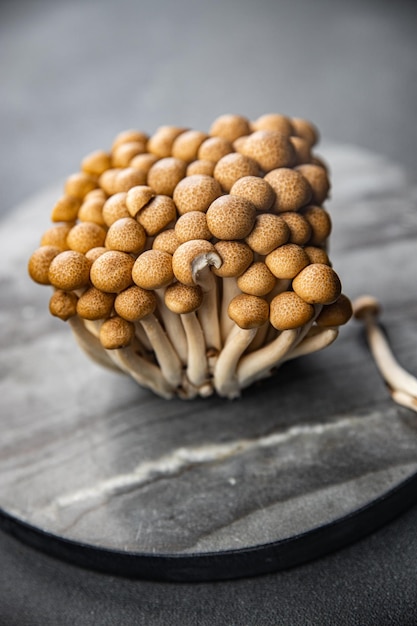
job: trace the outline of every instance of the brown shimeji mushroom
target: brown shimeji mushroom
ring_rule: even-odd
[[[135,381],[165,398],[218,395],[233,398],[254,381],[269,376],[285,361],[326,347],[336,338],[339,326],[347,322],[351,314],[349,299],[341,293],[341,284],[327,254],[332,218],[322,205],[330,190],[328,168],[313,151],[319,135],[310,121],[271,112],[252,121],[241,115],[220,115],[207,131],[162,125],[151,135],[135,129],[119,132],[109,150],[98,150],[81,159],[80,171],[66,178],[63,194],[52,208],[52,225],[41,238],[40,247],[30,257],[28,268],[32,280],[55,289],[49,304],[51,314],[69,323],[83,350],[96,362],[129,374]],[[406,395],[399,387],[394,393]]]

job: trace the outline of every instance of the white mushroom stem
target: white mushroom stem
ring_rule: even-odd
[[[228,307],[230,302],[233,298],[241,293],[235,277],[224,277],[222,280],[222,295],[220,317],[220,323],[221,337],[223,345],[234,326],[234,323],[228,315]]]
[[[315,326],[306,337],[291,350],[287,354],[282,360],[282,362],[288,361],[323,349],[332,344],[338,336],[339,332],[337,328],[327,328],[319,329]]]
[[[194,282],[202,288],[203,294],[203,302],[198,311],[198,317],[202,327],[206,343],[207,349],[213,348],[218,351],[222,349],[222,344],[219,320],[218,301],[218,286],[216,278],[210,270],[210,266],[220,267],[222,262],[218,254],[213,252],[209,252],[198,255],[193,259],[192,266],[192,274]]]
[[[238,382],[241,388],[247,387],[254,382],[268,376],[273,368],[277,366],[289,351],[297,340],[299,333],[299,329],[283,330],[275,340],[262,348],[243,357],[240,362],[237,369],[237,376]]]
[[[143,328],[154,351],[162,373],[165,378],[172,387],[176,388],[181,384],[182,376],[182,365],[179,357],[166,333],[161,326],[159,321],[154,314],[150,314],[138,321]]]
[[[393,399],[396,403],[416,412],[417,412],[417,398],[410,395],[402,391],[398,390],[391,390],[391,395]]]
[[[174,390],[162,374],[161,370],[158,366],[139,356],[131,345],[127,347],[119,349],[106,351],[109,356],[122,370],[128,374],[140,385],[149,389],[158,395],[166,399],[170,399],[174,397]]]
[[[115,371],[120,371],[106,352],[102,346],[98,338],[87,329],[83,320],[77,316],[69,318],[68,322],[73,332],[78,344],[91,359],[102,366],[106,367]]]
[[[190,382],[198,388],[206,382],[208,378],[208,365],[206,351],[206,345],[204,335],[200,324],[194,311],[189,313],[184,313],[180,315],[187,339],[188,349],[187,376]]]
[[[243,329],[235,324],[234,328],[229,334],[228,338],[225,345],[219,355],[214,370],[214,386],[219,395],[232,399],[240,396],[240,386],[237,375],[238,363],[246,349],[253,340],[257,332],[258,328],[248,329]]]
[[[171,312],[166,305],[164,297],[165,290],[163,287],[155,290],[158,306],[157,304],[157,309],[160,316],[166,332],[183,365],[187,363],[187,342],[184,329],[179,316]]]

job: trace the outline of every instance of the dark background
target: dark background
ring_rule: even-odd
[[[290,2],[237,0],[136,2],[128,0],[94,2],[33,0],[0,3],[0,212],[12,211],[22,200],[77,170],[81,156],[97,148],[108,148],[116,132],[133,126],[151,132],[160,124],[183,125],[206,130],[217,115],[232,111],[253,118],[265,112],[281,112],[314,120],[325,141],[354,144],[383,155],[404,166],[415,179],[417,79],[417,2],[302,0]],[[251,580],[209,584],[165,584],[117,579],[63,564],[22,545],[0,533],[0,624],[6,626],[86,624],[237,625],[375,624],[404,626],[417,624],[417,508],[370,537],[342,551],[293,570]]]

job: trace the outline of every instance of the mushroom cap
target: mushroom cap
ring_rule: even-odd
[[[197,159],[198,151],[202,143],[209,136],[205,133],[197,130],[189,130],[180,134],[174,141],[172,147],[172,156],[181,159],[186,162],[189,163]]]
[[[111,225],[107,233],[105,244],[107,248],[128,253],[138,253],[143,250],[146,244],[146,234],[144,229],[136,220],[131,217],[125,217],[118,220]]]
[[[308,257],[303,248],[295,244],[290,243],[282,245],[274,250],[265,257],[265,263],[273,274],[280,279],[292,279],[304,268],[309,265],[310,262]]]
[[[180,181],[185,177],[187,165],[184,161],[174,157],[166,157],[159,160],[149,170],[147,178],[148,183],[154,190],[158,194],[172,196],[175,188]]]
[[[93,248],[89,250],[85,253],[86,258],[92,263],[100,256],[109,250],[106,247],[102,246],[99,247]]]
[[[121,144],[115,147],[112,152],[112,166],[124,168],[129,166],[132,159],[139,154],[146,153],[146,142],[140,141],[129,141]]]
[[[229,241],[223,240],[216,243],[214,247],[222,262],[219,268],[213,268],[213,273],[220,277],[235,277],[239,276],[249,267],[253,260],[253,253],[250,247],[245,243],[241,241]]]
[[[66,321],[77,314],[77,296],[75,293],[70,291],[56,290],[51,297],[49,303],[49,310],[52,315],[59,318],[64,321]]]
[[[135,218],[141,209],[146,206],[151,199],[155,196],[155,192],[150,186],[144,185],[139,185],[131,188],[127,193],[125,200],[125,204],[128,211],[131,216]]]
[[[329,193],[330,187],[330,182],[326,171],[326,169],[316,164],[306,163],[297,166],[296,171],[300,172],[308,181],[312,191],[312,195],[311,199],[312,203],[320,205],[325,201]]]
[[[251,231],[254,225],[256,216],[256,207],[248,200],[236,196],[226,195],[218,198],[211,204],[207,211],[207,222],[210,230],[217,239],[226,240],[244,239]]]
[[[177,248],[172,257],[172,266],[174,274],[178,281],[186,285],[191,286],[195,285],[193,273],[193,265],[198,257],[208,255],[210,256],[217,255],[213,244],[206,240],[192,240],[183,243]]]
[[[33,281],[43,285],[50,285],[49,272],[49,268],[52,261],[55,257],[61,253],[61,249],[55,246],[48,245],[44,245],[34,251],[29,260],[28,265],[28,272]]]
[[[224,155],[234,152],[233,144],[225,138],[216,136],[217,137],[210,137],[203,142],[200,147],[198,153],[198,160],[207,160],[216,164]]]
[[[281,114],[272,113],[268,114],[264,114],[252,122],[252,129],[255,131],[265,130],[268,131],[276,131],[288,137],[293,134],[294,130],[290,118]]]
[[[125,192],[129,191],[132,187],[145,184],[146,182],[146,174],[142,171],[135,168],[129,167],[124,168],[115,170],[115,177],[112,182],[113,186],[112,194],[120,192]],[[101,176],[104,176],[108,173],[106,172]]]
[[[111,167],[111,159],[110,155],[106,152],[102,150],[96,150],[86,155],[83,159],[81,163],[81,167],[82,171],[93,176],[99,176],[105,171]]]
[[[274,297],[270,304],[270,321],[273,327],[281,331],[298,328],[308,323],[314,317],[314,307],[306,302],[299,296],[295,292],[287,291],[281,293]]]
[[[79,199],[83,199],[86,194],[97,187],[97,181],[95,177],[85,172],[78,172],[71,175],[67,178],[64,186],[65,194]]]
[[[308,245],[304,247],[304,251],[305,251],[311,263],[320,263],[325,264],[331,266],[331,263],[328,256],[327,252],[322,248]]]
[[[45,245],[53,246],[58,248],[62,251],[70,249],[67,243],[67,237],[72,228],[73,224],[63,223],[65,224],[58,224],[46,230],[43,234],[41,238],[41,246],[47,246]]]
[[[154,134],[149,139],[147,145],[148,152],[149,152],[155,155],[160,159],[168,157],[172,154],[172,149],[175,139],[182,133],[186,131],[185,128],[167,125],[158,128]]]
[[[168,309],[174,313],[179,314],[186,314],[197,310],[201,305],[203,301],[203,292],[200,286],[197,285],[191,286],[177,282],[168,286],[165,292],[165,303]]]
[[[108,319],[101,325],[99,337],[101,343],[104,348],[109,350],[116,349],[120,349],[129,345],[132,341],[134,337],[134,325],[131,323],[117,316]]]
[[[307,265],[293,280],[292,286],[294,290],[302,299],[311,304],[331,304],[337,300],[341,292],[341,285],[339,277],[333,269],[327,265],[318,263]]]
[[[348,322],[352,315],[352,305],[350,300],[345,294],[341,294],[336,301],[329,305],[324,305],[316,321],[317,325],[321,327],[340,326]]]
[[[197,159],[189,164],[186,171],[186,175],[189,176],[196,175],[200,174],[210,176],[212,177],[214,171],[215,163],[206,159]]]
[[[175,251],[181,243],[178,238],[175,232],[174,228],[164,230],[157,235],[154,240],[152,246],[153,249],[162,251],[173,255]]]
[[[136,218],[138,222],[144,229],[147,235],[151,237],[156,235],[165,229],[169,225],[176,220],[177,214],[175,203],[171,197],[164,195],[155,195],[145,207],[141,209]]]
[[[72,227],[67,236],[67,244],[70,249],[80,252],[84,254],[92,248],[103,246],[106,236],[106,231],[100,226],[94,223],[86,222],[81,222]]]
[[[133,157],[130,163],[130,167],[140,170],[146,176],[150,168],[158,161],[158,157],[156,155],[148,153],[137,154],[137,155]]]
[[[353,313],[355,318],[359,320],[363,320],[369,317],[376,317],[380,314],[381,310],[381,306],[379,302],[375,297],[369,295],[365,295],[356,299],[353,303]]]
[[[90,277],[93,284],[99,290],[111,293],[117,293],[125,289],[132,284],[132,271],[134,260],[129,254],[120,251],[112,250],[106,252],[98,257],[93,263],[91,267]]]
[[[111,168],[104,171],[100,176],[98,181],[101,189],[105,191],[105,192],[109,196],[116,193],[116,181],[118,173],[120,170],[120,168]]]
[[[180,243],[196,239],[200,239],[211,240],[212,234],[208,228],[206,214],[200,211],[191,211],[180,216],[175,225],[175,233]]]
[[[240,294],[231,300],[228,307],[228,315],[240,328],[247,329],[252,329],[263,325],[268,320],[269,314],[269,303],[264,299],[257,296],[246,294]]]
[[[95,287],[91,287],[84,292],[79,298],[77,303],[76,312],[81,318],[91,320],[99,320],[108,318],[113,310],[115,295],[110,293],[106,293],[100,290]]]
[[[235,182],[243,177],[250,176],[256,176],[259,172],[259,165],[252,159],[242,154],[236,153],[235,152],[226,155],[219,160],[215,166],[213,176],[219,183],[224,191],[229,193]]]
[[[295,150],[296,154],[296,165],[299,165],[312,162],[311,161],[312,156],[311,151],[311,144],[306,140],[300,137],[293,136],[289,138]]]
[[[267,255],[275,249],[288,242],[290,235],[290,230],[284,219],[280,216],[269,213],[257,214],[254,225],[252,230],[245,240],[254,252],[263,255]]]
[[[315,246],[323,244],[331,233],[332,225],[330,216],[326,210],[321,207],[313,205],[309,205],[301,210],[301,213],[311,227],[311,237],[308,244]]]
[[[242,136],[247,135],[251,132],[249,120],[241,115],[231,114],[224,114],[215,119],[210,128],[210,135],[213,136],[221,137],[232,143],[238,138]]]
[[[138,321],[151,314],[155,311],[157,304],[155,293],[152,291],[146,290],[138,286],[134,285],[118,294],[115,300],[114,305],[116,311],[119,316],[128,321],[133,322]]]
[[[115,138],[112,145],[112,150],[115,150],[118,146],[122,144],[136,141],[146,143],[148,139],[148,135],[144,132],[136,129],[128,129],[118,133]]]
[[[281,218],[285,221],[290,231],[290,235],[289,242],[297,244],[301,246],[307,243],[310,239],[312,231],[311,227],[308,221],[299,213],[292,211],[290,212],[280,213]]]
[[[319,134],[317,128],[310,122],[302,118],[292,117],[291,122],[295,136],[301,137],[307,141],[312,146],[318,142],[319,138]]]
[[[52,222],[73,222],[77,219],[78,213],[82,203],[81,199],[70,196],[62,196],[55,204],[52,210],[51,217]]]
[[[103,216],[103,208],[106,198],[97,196],[97,197],[86,198],[82,204],[78,212],[78,219],[81,221],[94,223],[100,226],[105,226],[105,222]]]
[[[147,290],[158,289],[171,283],[174,277],[173,270],[173,257],[166,252],[153,249],[144,252],[138,257],[134,263],[132,271],[132,277],[135,284]]]
[[[279,212],[296,211],[310,202],[312,195],[312,191],[308,181],[300,172],[286,167],[281,167],[266,174],[265,179],[272,187],[275,192],[275,196],[274,211]]]
[[[255,262],[242,274],[237,278],[237,284],[240,290],[245,293],[257,296],[263,296],[271,292],[276,283],[277,279],[263,262]]]
[[[56,288],[70,291],[78,289],[85,286],[89,283],[91,262],[81,253],[76,251],[68,250],[62,252],[53,258],[50,265],[48,274],[50,283]]]
[[[195,174],[184,178],[179,182],[174,191],[173,198],[180,215],[193,211],[199,211],[206,212],[212,202],[222,194],[221,186],[213,177],[202,174]]]
[[[109,227],[116,221],[121,218],[130,217],[130,214],[126,206],[127,192],[118,192],[107,199],[103,205],[102,214],[105,224]]]
[[[274,131],[259,130],[254,132],[246,138],[244,142],[238,146],[239,152],[255,160],[264,172],[268,172],[277,168],[288,167],[292,167],[295,163],[296,157],[295,150],[288,137],[285,136],[278,132]]]
[[[274,203],[275,199],[275,192],[266,180],[258,176],[245,176],[238,179],[233,185],[230,191],[230,195],[242,197],[250,201],[254,204],[258,211],[268,211]]]

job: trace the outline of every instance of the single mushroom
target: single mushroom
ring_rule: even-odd
[[[138,223],[142,226],[149,237],[152,237],[161,232],[175,221],[177,217],[177,212],[175,204],[171,197],[164,195],[156,195],[140,210],[136,217]]]
[[[253,228],[249,234],[245,239],[246,243],[250,246],[253,251],[261,255],[267,255],[277,248],[287,243],[290,237],[290,230],[284,219],[280,216],[269,213],[263,213],[256,216]]]
[[[281,167],[270,171],[266,174],[265,179],[271,186],[275,193],[275,202],[273,208],[276,213],[290,211],[296,211],[309,203],[312,197],[312,190],[308,181],[301,173],[293,169],[286,167]]]
[[[172,196],[175,188],[180,181],[185,177],[187,165],[186,162],[174,157],[167,157],[161,159],[154,164],[150,169],[147,176],[147,181],[149,186],[152,187],[157,194]]]
[[[215,164],[225,155],[233,152],[234,150],[232,143],[223,137],[216,136],[214,137],[210,137],[203,142],[200,147],[198,153],[198,159],[203,161],[207,160]]]
[[[198,151],[204,140],[209,137],[206,133],[196,130],[188,130],[178,135],[172,145],[172,156],[180,159],[188,163],[196,160],[198,155]]]
[[[255,160],[263,172],[269,172],[277,168],[290,168],[296,163],[296,155],[295,150],[288,137],[276,131],[260,130],[252,133],[240,144],[235,146],[239,152]]]
[[[218,181],[221,187],[225,192],[229,193],[236,182],[243,177],[252,176],[257,176],[259,173],[259,166],[254,160],[247,156],[237,153],[230,153],[220,159],[215,166],[213,174],[214,178]]]
[[[105,240],[105,246],[109,249],[128,253],[139,254],[145,247],[147,238],[144,228],[134,219],[130,217],[124,217],[114,222],[108,230]]]
[[[247,175],[240,178],[233,184],[230,190],[230,195],[240,196],[252,202],[258,211],[268,211],[274,203],[275,199],[275,193],[270,184],[265,179],[258,176]]]
[[[207,211],[207,223],[210,230],[216,239],[227,240],[236,240],[243,239],[249,235],[254,225],[256,217],[256,207],[249,201],[243,198],[236,196],[226,195],[218,198],[211,204]]]
[[[333,269],[327,265],[319,263],[313,263],[301,270],[293,280],[292,285],[294,290],[302,299],[311,304],[319,304],[326,305],[331,304],[337,300],[341,293],[341,285],[339,277]]]
[[[212,176],[201,174],[196,174],[182,179],[175,188],[173,195],[173,199],[180,215],[182,215],[188,212],[197,211],[206,212],[212,202],[222,195],[222,191],[220,185]]]
[[[210,130],[210,135],[223,138],[232,143],[241,136],[245,136],[249,134],[251,130],[250,127],[250,123],[248,119],[240,115],[232,114],[226,114],[218,117],[212,124]]]
[[[288,137],[293,134],[294,130],[292,123],[290,118],[282,114],[274,114],[264,114],[252,122],[252,127],[254,131],[266,130],[267,131],[275,131],[280,133],[283,135]]]
[[[132,269],[134,264],[134,260],[129,254],[119,251],[111,250],[102,254],[93,262],[90,273],[91,281],[96,288],[102,291],[110,293],[117,293],[125,289],[132,284]]]

